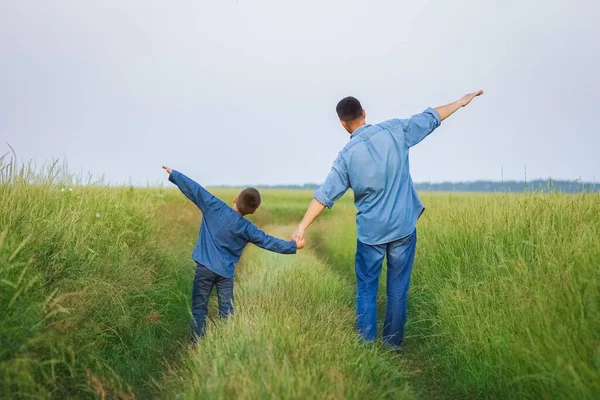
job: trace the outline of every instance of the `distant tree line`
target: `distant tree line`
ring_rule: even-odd
[[[449,182],[433,183],[416,183],[415,185],[418,191],[470,192],[561,192],[565,193],[590,192],[600,192],[600,184],[589,182],[557,180],[547,179],[548,180],[519,181],[506,181],[502,182],[496,181]],[[308,189],[313,190],[317,189],[320,185],[315,183],[307,183],[302,185],[259,185],[258,188],[291,189]]]
[[[418,191],[443,191],[466,192],[554,192],[573,193],[585,191],[588,192],[600,192],[600,186],[593,183],[577,181],[571,181],[553,180],[550,179],[546,180],[535,180],[527,182],[523,181],[503,181],[505,182],[489,181],[457,182],[427,183],[418,183],[415,185]]]

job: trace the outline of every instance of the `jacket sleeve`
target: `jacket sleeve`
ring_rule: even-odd
[[[248,223],[244,231],[244,235],[248,242],[252,243],[263,249],[282,254],[295,254],[297,251],[297,247],[296,242],[282,240],[266,234],[251,223]]]
[[[168,179],[177,186],[185,196],[198,206],[198,207],[203,213],[216,208],[223,204],[223,202],[214,196],[202,186],[178,171],[173,170]]]

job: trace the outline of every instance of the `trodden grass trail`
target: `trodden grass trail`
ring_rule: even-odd
[[[167,376],[165,388],[170,397],[193,399],[201,398],[292,399],[324,398],[329,399],[360,399],[369,398],[410,399],[419,397],[409,385],[402,357],[378,345],[365,345],[360,343],[354,331],[354,291],[352,286],[309,250],[294,257],[278,255],[251,247],[237,270],[235,316],[225,323],[217,320],[209,326],[207,336],[194,348],[190,350],[182,364]],[[290,235],[292,227],[279,228],[267,229],[278,236]]]

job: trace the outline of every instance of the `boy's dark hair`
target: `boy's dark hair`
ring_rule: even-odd
[[[254,188],[247,188],[242,190],[238,196],[236,205],[239,212],[243,215],[251,214],[260,206],[261,202],[261,198],[260,194],[258,190]]]
[[[337,114],[340,120],[348,122],[348,121],[352,121],[362,116],[363,109],[361,104],[358,99],[351,96],[344,98],[337,103],[336,110]]]

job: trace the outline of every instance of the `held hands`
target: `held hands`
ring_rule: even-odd
[[[298,228],[294,231],[292,235],[291,240],[295,241],[297,245],[297,248],[300,249],[304,248],[305,244],[304,233],[304,228],[300,226],[298,226]]]
[[[462,97],[458,102],[461,107],[464,107],[470,103],[474,98],[479,96],[483,94],[483,90],[478,90],[480,91],[470,93]]]
[[[292,241],[296,242],[297,249],[300,250],[304,248],[305,246],[305,240],[303,239],[292,239]]]
[[[172,169],[168,167],[163,165],[162,168],[170,175],[172,173]]]

